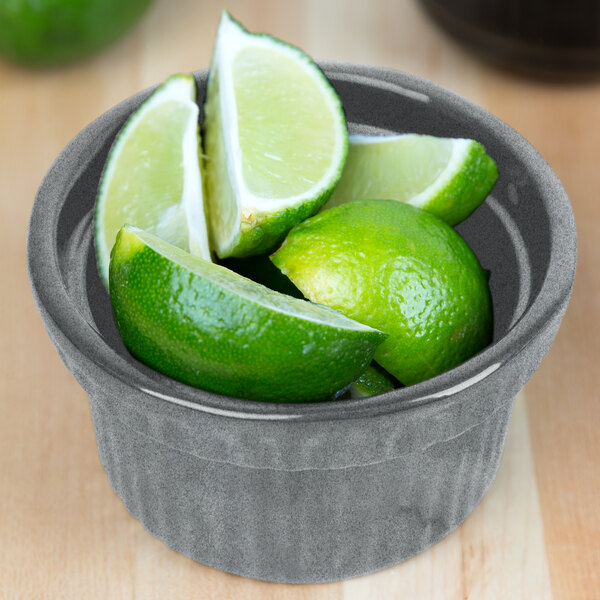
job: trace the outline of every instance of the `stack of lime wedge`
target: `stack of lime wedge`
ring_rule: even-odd
[[[177,380],[212,392],[253,400],[280,402],[322,401],[339,397],[345,391],[353,399],[392,391],[398,380],[410,385],[457,365],[490,342],[491,306],[485,273],[462,239],[448,226],[465,219],[485,198],[497,179],[497,166],[477,141],[417,135],[349,136],[341,101],[321,70],[300,50],[265,34],[251,34],[225,12],[220,22],[206,92],[201,138],[195,79],[190,75],[175,75],[154,91],[128,120],[111,149],[101,181],[95,210],[95,239],[99,271],[110,292],[117,327],[129,351],[142,362]]]

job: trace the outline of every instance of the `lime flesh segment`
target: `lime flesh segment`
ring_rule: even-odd
[[[376,330],[353,321],[330,309],[272,291],[225,268],[198,258],[150,234],[126,225],[118,234],[110,265],[110,294],[117,326],[125,344],[133,355],[149,366],[172,378],[208,391],[251,400],[282,402],[306,402],[330,399],[339,390],[357,379],[370,362],[375,351],[386,335]]]
[[[206,183],[211,235],[219,257],[240,257],[267,252],[276,246],[292,226],[313,214],[326,202],[340,178],[347,153],[347,130],[341,102],[320,69],[301,51],[267,35],[250,34],[224,12],[219,28],[208,82],[204,126]]]
[[[355,135],[349,136],[349,153],[342,179],[324,209],[348,202],[373,198],[394,199],[427,210],[451,225],[456,225],[470,215],[485,199],[496,182],[498,175],[496,163],[486,152],[483,146],[474,140],[458,138],[444,138],[413,134],[382,136]]]
[[[195,81],[191,75],[177,75],[170,78],[151,95],[129,119],[120,133],[110,152],[103,175],[97,200],[95,218],[97,259],[102,278],[108,284],[108,267],[110,252],[120,228],[126,223],[146,229],[182,248],[188,249],[210,261],[210,256],[204,213],[199,154],[198,107],[195,101],[196,91]]]
[[[330,307],[355,320],[388,333],[389,337],[377,350],[374,360],[405,385],[411,385],[444,372],[464,362],[491,343],[493,327],[492,306],[487,274],[463,239],[448,225],[430,213],[393,200],[368,200],[349,203],[326,210],[296,226],[288,235],[282,246],[271,258],[274,263],[308,299]]]
[[[238,52],[234,60],[233,70],[243,173],[243,178],[250,193],[265,199],[285,199],[291,196],[301,195],[318,184],[327,174],[331,161],[331,149],[335,146],[338,122],[332,118],[327,99],[323,94],[323,82],[306,72],[306,66],[293,57],[265,48],[250,48]]]

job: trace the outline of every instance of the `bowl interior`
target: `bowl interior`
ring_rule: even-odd
[[[472,138],[481,142],[499,166],[499,179],[488,200],[456,228],[473,250],[484,268],[491,272],[490,282],[495,317],[494,344],[507,335],[531,305],[541,289],[548,270],[552,243],[547,203],[534,168],[524,158],[523,153],[498,125],[492,126],[487,120],[500,123],[482,110],[473,112],[471,105],[453,94],[414,77],[396,74],[396,81],[389,81],[385,71],[379,71],[380,76],[355,73],[341,65],[325,67],[325,72],[341,97],[351,132],[413,132],[439,136]],[[98,275],[93,244],[93,212],[97,188],[104,164],[112,143],[127,115],[120,112],[102,129],[98,150],[89,154],[75,179],[71,181],[56,222],[56,260],[67,294],[83,318],[119,356],[146,375],[156,379],[156,374],[134,359],[126,350],[114,324],[109,297]],[[197,73],[200,99],[204,94],[206,72]],[[144,99],[143,93],[131,105],[132,110]]]

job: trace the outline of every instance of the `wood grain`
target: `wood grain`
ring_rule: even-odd
[[[229,2],[227,8],[252,30],[266,30],[306,49],[314,58],[375,64],[411,72],[443,84],[491,110],[527,137],[550,162],[565,185],[574,206],[579,232],[579,267],[573,299],[552,351],[517,400],[497,479],[481,504],[459,529],[431,549],[405,563],[369,576],[334,584],[303,586],[268,584],[221,573],[176,554],[146,532],[128,513],[111,489],[97,455],[86,395],[61,363],[45,333],[31,297],[25,267],[25,244],[28,220],[36,189],[56,154],[82,127],[120,100],[177,72],[207,67],[222,3],[157,0],[140,25],[127,37],[94,59],[59,70],[36,71],[0,62],[0,271],[3,280],[0,302],[0,598],[65,599],[195,598],[218,599],[323,599],[394,598],[445,599],[600,599],[600,468],[598,362],[600,355],[600,280],[598,243],[600,171],[596,164],[600,155],[600,84],[593,81],[563,85],[530,81],[487,66],[450,41],[408,0],[368,2],[332,0]]]
[[[597,364],[600,353],[600,280],[597,265],[599,256],[597,232],[600,225],[600,205],[592,199],[600,182],[597,159],[600,154],[600,136],[591,124],[600,122],[600,85],[590,82],[576,86],[554,86],[540,82],[512,81],[497,73],[488,73],[486,77],[486,98],[489,108],[530,140],[554,168],[565,186],[574,209],[578,232],[578,269],[570,307],[551,351],[528,387],[531,438],[536,458],[535,474],[543,501],[542,509],[553,587],[557,598],[600,598],[600,430],[600,398]]]

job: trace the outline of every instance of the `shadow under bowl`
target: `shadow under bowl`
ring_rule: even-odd
[[[492,483],[500,459],[514,397],[531,376],[550,347],[567,306],[574,279],[576,259],[576,233],[572,211],[563,187],[547,163],[522,137],[489,113],[447,90],[414,76],[368,66],[329,63],[321,65],[342,99],[351,132],[410,132],[477,139],[498,163],[500,176],[491,196],[458,229],[491,275],[495,328],[493,344],[457,368],[416,385],[366,399],[298,405],[254,402],[216,395],[178,383],[145,367],[128,354],[114,325],[110,301],[97,273],[93,243],[93,213],[97,186],[109,149],[123,123],[152,90],[144,91],[113,108],[82,131],[58,157],[41,185],[32,213],[28,241],[28,267],[33,294],[45,325],[63,361],[88,393],[100,458],[113,488],[133,516],[170,547],[206,565],[248,577],[279,582],[327,582],[370,573],[409,558],[444,537],[467,517]],[[201,97],[204,93],[207,71],[195,73]]]

